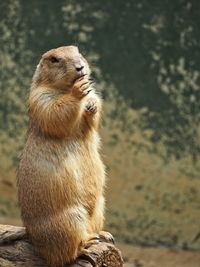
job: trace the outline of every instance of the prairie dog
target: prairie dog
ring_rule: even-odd
[[[101,232],[104,219],[104,196],[105,169],[99,154],[100,139],[98,133],[98,128],[102,106],[101,100],[91,85],[89,65],[86,60],[79,52],[78,48],[74,46],[65,46],[46,52],[42,57],[37,67],[33,78],[28,102],[30,122],[27,141],[21,159],[17,175],[18,193],[21,210],[22,220],[33,245],[40,255],[45,258],[50,266],[63,266],[66,262],[70,262],[83,253],[92,242],[96,242],[97,234],[102,236],[107,240],[112,238],[109,233]]]

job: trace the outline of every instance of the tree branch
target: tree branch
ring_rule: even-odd
[[[32,246],[27,238],[25,229],[24,227],[20,227],[5,225],[0,225],[0,266],[3,267],[48,267],[44,260],[37,255]],[[84,255],[78,258],[72,263],[66,265],[66,267],[91,267],[93,266],[98,267],[102,266],[107,267],[123,267],[123,262],[120,251],[112,244],[103,242],[99,242],[101,243],[93,245],[89,248],[91,254],[87,255]]]

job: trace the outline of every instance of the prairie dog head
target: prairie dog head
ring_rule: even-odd
[[[66,90],[71,87],[76,79],[84,75],[90,75],[90,69],[88,64],[86,60],[80,53],[76,46],[64,46],[54,49],[52,49],[43,54],[41,59],[38,65],[33,78],[33,85],[36,86],[42,85],[43,86],[47,86],[55,88],[62,90]]]

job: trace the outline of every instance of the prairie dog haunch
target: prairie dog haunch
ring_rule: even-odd
[[[74,46],[65,46],[46,52],[42,57],[37,67],[33,78],[28,102],[29,106],[29,115],[30,121],[27,141],[21,159],[17,175],[18,191],[22,219],[33,245],[40,255],[45,258],[50,266],[63,266],[66,262],[70,262],[85,251],[89,245],[96,241],[97,235],[101,235],[106,239],[112,238],[109,233],[101,232],[104,219],[104,196],[105,170],[99,154],[99,147],[100,141],[98,133],[98,128],[102,106],[102,101],[94,89],[90,77],[90,69],[86,60],[79,52],[78,48]]]

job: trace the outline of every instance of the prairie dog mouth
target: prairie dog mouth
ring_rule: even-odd
[[[82,71],[77,72],[78,76],[79,79],[81,77],[86,75],[88,74],[83,70],[80,70]]]

